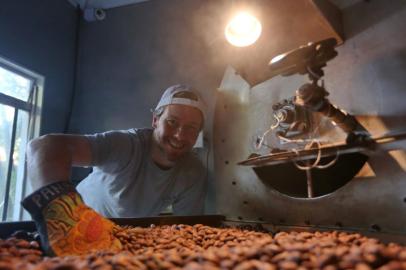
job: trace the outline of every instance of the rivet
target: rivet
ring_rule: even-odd
[[[381,229],[379,225],[377,224],[372,224],[371,227],[372,230],[380,232],[378,231],[381,231]]]

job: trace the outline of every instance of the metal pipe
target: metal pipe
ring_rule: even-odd
[[[16,107],[14,110],[14,116],[13,123],[11,140],[9,156],[8,163],[7,175],[6,182],[5,193],[2,217],[2,221],[5,221],[7,217],[8,206],[9,202],[9,196],[11,180],[12,169],[13,163],[13,159],[15,143],[17,125],[18,115],[18,110]]]
[[[314,197],[313,188],[313,183],[312,179],[311,168],[305,170],[306,174],[307,184],[307,188],[308,198],[312,198]],[[310,162],[308,161],[307,160],[307,165],[310,166]]]
[[[295,103],[308,109],[312,111],[319,112],[330,119],[346,133],[350,133],[358,129],[364,130],[358,122],[352,115],[345,113],[330,103],[326,97],[328,93],[322,86],[318,86],[317,83],[307,83],[300,87],[296,92]]]

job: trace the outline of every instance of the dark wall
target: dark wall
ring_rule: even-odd
[[[0,56],[35,72],[45,77],[45,83],[42,116],[41,134],[64,131],[71,106],[71,100],[74,81],[75,45],[77,14],[75,8],[66,1],[44,0],[2,0],[0,8]]]
[[[83,133],[115,129],[151,126],[151,116],[150,109],[156,105],[164,89],[169,86],[178,83],[182,83],[192,85],[200,91],[207,102],[211,104],[213,93],[220,83],[224,69],[209,56],[210,45],[205,41],[201,31],[204,26],[199,30],[199,12],[205,12],[211,6],[206,4],[213,1],[192,0],[188,1],[176,0],[169,1],[155,0],[134,5],[107,10],[106,19],[102,21],[84,22],[81,28],[80,45],[79,80],[70,129],[71,132]]]

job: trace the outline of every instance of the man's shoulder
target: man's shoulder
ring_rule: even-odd
[[[150,128],[130,128],[132,129],[115,130],[111,130],[100,133],[85,135],[88,137],[107,137],[119,139],[122,138],[138,138],[142,140],[149,140],[149,137],[150,139],[152,133],[152,129]]]
[[[134,128],[124,131],[127,132],[129,135],[134,136],[135,136],[146,141],[149,140],[150,140],[153,130],[152,128]]]
[[[112,156],[111,150],[131,153],[129,152],[135,153],[133,149],[143,152],[147,151],[150,144],[150,140],[152,132],[152,129],[144,128],[131,128],[133,129],[121,130],[111,130],[100,133],[85,135],[89,141],[92,148],[92,152],[97,156],[101,154],[108,156]],[[122,156],[122,153],[116,153],[119,154]]]
[[[125,131],[132,134],[145,135],[150,135],[152,133],[153,129],[151,128],[130,128],[132,129],[123,130]]]
[[[129,135],[144,136],[150,136],[152,133],[153,129],[151,128],[129,128],[131,129],[114,130],[106,131],[106,133],[120,133]]]

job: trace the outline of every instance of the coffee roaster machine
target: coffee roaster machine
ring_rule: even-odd
[[[286,53],[275,56],[269,63],[268,80],[254,86],[244,80],[243,74],[230,67],[226,72],[218,92],[214,128],[214,164],[216,175],[217,204],[219,213],[230,213],[225,217],[238,223],[260,223],[272,230],[337,230],[356,231],[376,235],[384,241],[406,242],[406,174],[401,160],[393,157],[404,156],[406,132],[400,127],[391,130],[379,128],[379,116],[351,115],[330,102],[323,77],[327,62],[337,57],[336,40],[332,38],[310,43]],[[332,89],[329,91],[342,91],[341,96],[355,96],[357,89]],[[364,97],[363,103],[377,97]],[[307,76],[309,81],[302,82]],[[329,74],[330,79],[335,74]]]

